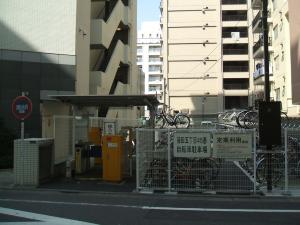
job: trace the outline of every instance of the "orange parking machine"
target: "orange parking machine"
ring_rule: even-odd
[[[102,148],[103,176],[103,180],[108,181],[118,182],[122,180],[122,176],[124,160],[123,155],[123,149],[124,137],[119,135],[106,135],[108,136],[103,136],[102,143]]]

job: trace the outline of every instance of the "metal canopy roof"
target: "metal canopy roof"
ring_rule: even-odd
[[[157,99],[156,95],[101,95],[103,96],[95,95],[80,96],[78,95],[52,95],[48,97],[50,97],[54,98],[66,103],[72,104],[78,106],[84,106],[89,107],[93,106],[108,107],[118,107],[141,106],[147,106],[154,107],[158,105],[159,105],[159,101]]]

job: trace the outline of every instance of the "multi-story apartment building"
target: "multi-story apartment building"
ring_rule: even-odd
[[[269,43],[270,65],[269,69],[270,73],[270,88],[271,92],[270,95],[272,100],[281,101],[282,105],[282,111],[286,112],[290,116],[299,116],[299,106],[293,104],[292,97],[292,67],[291,50],[292,48],[290,40],[291,35],[290,24],[288,0],[268,0],[268,7]],[[264,95],[264,67],[263,62],[264,54],[262,34],[262,0],[252,0],[252,6],[254,15],[254,19],[252,23],[254,40],[253,53],[256,66],[256,70],[254,73],[254,82],[256,97],[256,99],[263,99]]]
[[[236,108],[245,108],[252,104],[252,52],[249,48],[249,41],[253,40],[248,36],[249,18],[251,15],[250,3],[246,0],[205,0],[201,1],[195,0],[184,1],[178,0],[161,0],[161,16],[163,47],[163,58],[164,62],[163,69],[164,76],[167,81],[167,104],[171,107],[179,110],[188,109],[191,116],[208,116],[215,115],[219,112]]]
[[[162,70],[161,49],[161,30],[159,20],[158,22],[152,21],[142,22],[141,29],[138,33],[137,46],[137,64],[143,71],[145,75],[145,94],[156,94],[159,101],[163,103],[163,83],[164,85],[163,78]],[[149,111],[146,111],[146,116],[149,116]]]
[[[54,0],[50,1],[44,0],[8,0],[10,1],[0,1],[0,116],[10,128],[14,129],[17,135],[19,123],[13,117],[11,111],[11,103],[15,97],[24,92],[33,100],[33,113],[25,127],[25,136],[41,136],[43,118],[49,117],[55,114],[73,114],[82,109],[62,104],[50,98],[49,95],[59,95],[64,94],[81,95],[136,94],[138,76],[136,64],[136,0],[111,0],[107,1],[95,0]],[[131,108],[124,110],[112,110],[95,108],[91,111],[82,110],[90,115],[129,117],[136,115],[136,108]],[[49,127],[50,120],[45,122]]]

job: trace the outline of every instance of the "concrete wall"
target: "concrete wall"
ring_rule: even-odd
[[[13,37],[0,26],[0,32],[1,36],[0,41],[0,49],[8,49],[24,51],[30,51],[50,53],[75,55],[75,43],[76,13],[76,7],[77,1],[73,0],[29,0],[2,0],[0,3],[0,22],[8,29],[17,36]]]
[[[300,68],[300,29],[299,31],[300,23],[300,16],[299,12],[300,6],[300,1],[296,0],[290,0],[288,1],[289,7],[289,13],[288,15],[290,23],[290,31],[291,37],[290,35],[291,47],[291,61],[292,65],[291,69],[292,75],[292,99],[294,104],[300,104],[300,78],[299,74]]]
[[[89,95],[90,63],[90,39],[91,33],[90,29],[91,23],[91,0],[79,0],[77,6],[77,14],[76,21],[77,19],[76,36],[76,95]]]
[[[72,94],[75,90],[76,71],[75,66],[75,45],[76,11],[77,1],[71,0],[60,1],[34,0],[30,1],[20,0],[11,0],[7,1],[0,1],[0,115],[4,120],[7,127],[11,128],[16,135],[20,135],[20,123],[12,116],[11,109],[11,104],[14,98],[24,91],[33,102],[33,112],[30,118],[26,120],[25,127],[25,137],[40,137],[42,133],[41,105],[45,99],[48,99],[47,95],[52,94],[65,93]]]

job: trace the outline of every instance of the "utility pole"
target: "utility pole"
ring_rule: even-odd
[[[269,34],[268,19],[268,0],[262,0],[262,9],[263,7],[262,14],[263,35],[264,56],[264,61],[265,81],[264,86],[265,98],[265,102],[270,102],[270,91],[269,70],[269,39],[268,32]],[[271,153],[272,149],[272,144],[271,146],[270,144],[266,146],[267,152],[267,189],[268,191],[272,191],[272,157]]]

